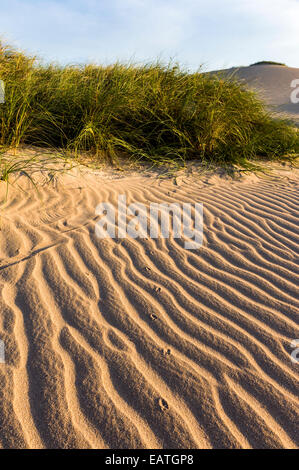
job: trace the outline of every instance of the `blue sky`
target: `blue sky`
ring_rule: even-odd
[[[245,65],[261,60],[273,60],[285,62],[290,66],[299,67],[299,0],[43,0],[0,0],[0,37],[7,42],[39,56],[48,61],[58,61],[62,63],[80,63],[84,62],[111,63],[117,61],[149,61],[158,57],[164,60],[172,59],[194,70],[202,63],[207,70]]]

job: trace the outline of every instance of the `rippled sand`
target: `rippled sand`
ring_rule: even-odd
[[[298,320],[298,177],[295,170],[280,178],[245,177],[237,181],[219,178],[181,177],[176,182],[133,174],[116,178],[90,172],[84,176],[60,177],[56,183],[23,193],[15,188],[10,189],[7,203],[1,208],[0,253],[0,337],[5,343],[6,363],[0,365],[0,448],[295,448],[298,444],[298,364],[292,364],[290,342],[299,337]],[[98,239],[95,235],[95,208],[99,202],[108,201],[116,205],[118,194],[126,194],[128,202],[204,202],[204,242],[200,250],[185,250],[181,239]]]

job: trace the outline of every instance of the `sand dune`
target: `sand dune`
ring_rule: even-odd
[[[298,320],[298,177],[295,170],[278,179],[252,176],[235,181],[216,177],[180,176],[176,182],[133,174],[119,178],[88,172],[81,177],[63,176],[52,185],[41,187],[39,196],[34,189],[28,189],[26,195],[15,188],[10,189],[8,201],[1,210],[0,251],[0,337],[5,343],[6,363],[0,365],[0,448],[295,448],[298,444],[298,364],[292,364],[290,342],[299,337]],[[126,194],[128,202],[204,202],[204,244],[199,250],[185,250],[181,239],[98,239],[95,235],[95,208],[100,201],[116,202],[118,194]]]
[[[291,83],[295,80],[299,80],[299,68],[294,68],[285,66],[273,65],[251,65],[253,66],[241,67],[235,67],[219,71],[229,76],[232,75],[247,83],[249,87],[258,92],[262,99],[276,111],[282,114],[283,117],[290,117],[294,120],[299,123],[299,103],[293,103],[291,100],[291,94],[294,90],[299,88],[298,82],[295,87],[291,87]],[[299,91],[296,96],[299,97]]]

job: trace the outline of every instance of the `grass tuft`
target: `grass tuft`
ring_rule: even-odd
[[[63,149],[74,152],[89,152],[95,159],[115,162],[119,156],[136,160],[144,160],[155,163],[192,160],[209,161],[221,164],[225,163],[240,164],[258,157],[277,160],[286,155],[296,155],[299,151],[299,133],[288,121],[273,118],[255,94],[236,81],[201,72],[189,73],[172,64],[166,66],[158,63],[139,66],[119,63],[105,67],[96,65],[76,66],[43,65],[35,58],[13,50],[0,43],[0,77],[5,83],[5,103],[0,105],[0,146],[18,147],[22,144]]]

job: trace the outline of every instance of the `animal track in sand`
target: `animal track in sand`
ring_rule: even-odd
[[[162,412],[163,410],[164,412],[169,409],[169,405],[168,405],[167,401],[162,398],[159,398],[158,402],[159,404],[159,406]]]
[[[167,349],[162,349],[162,354],[165,356],[169,356],[171,354],[171,350],[169,348]]]

